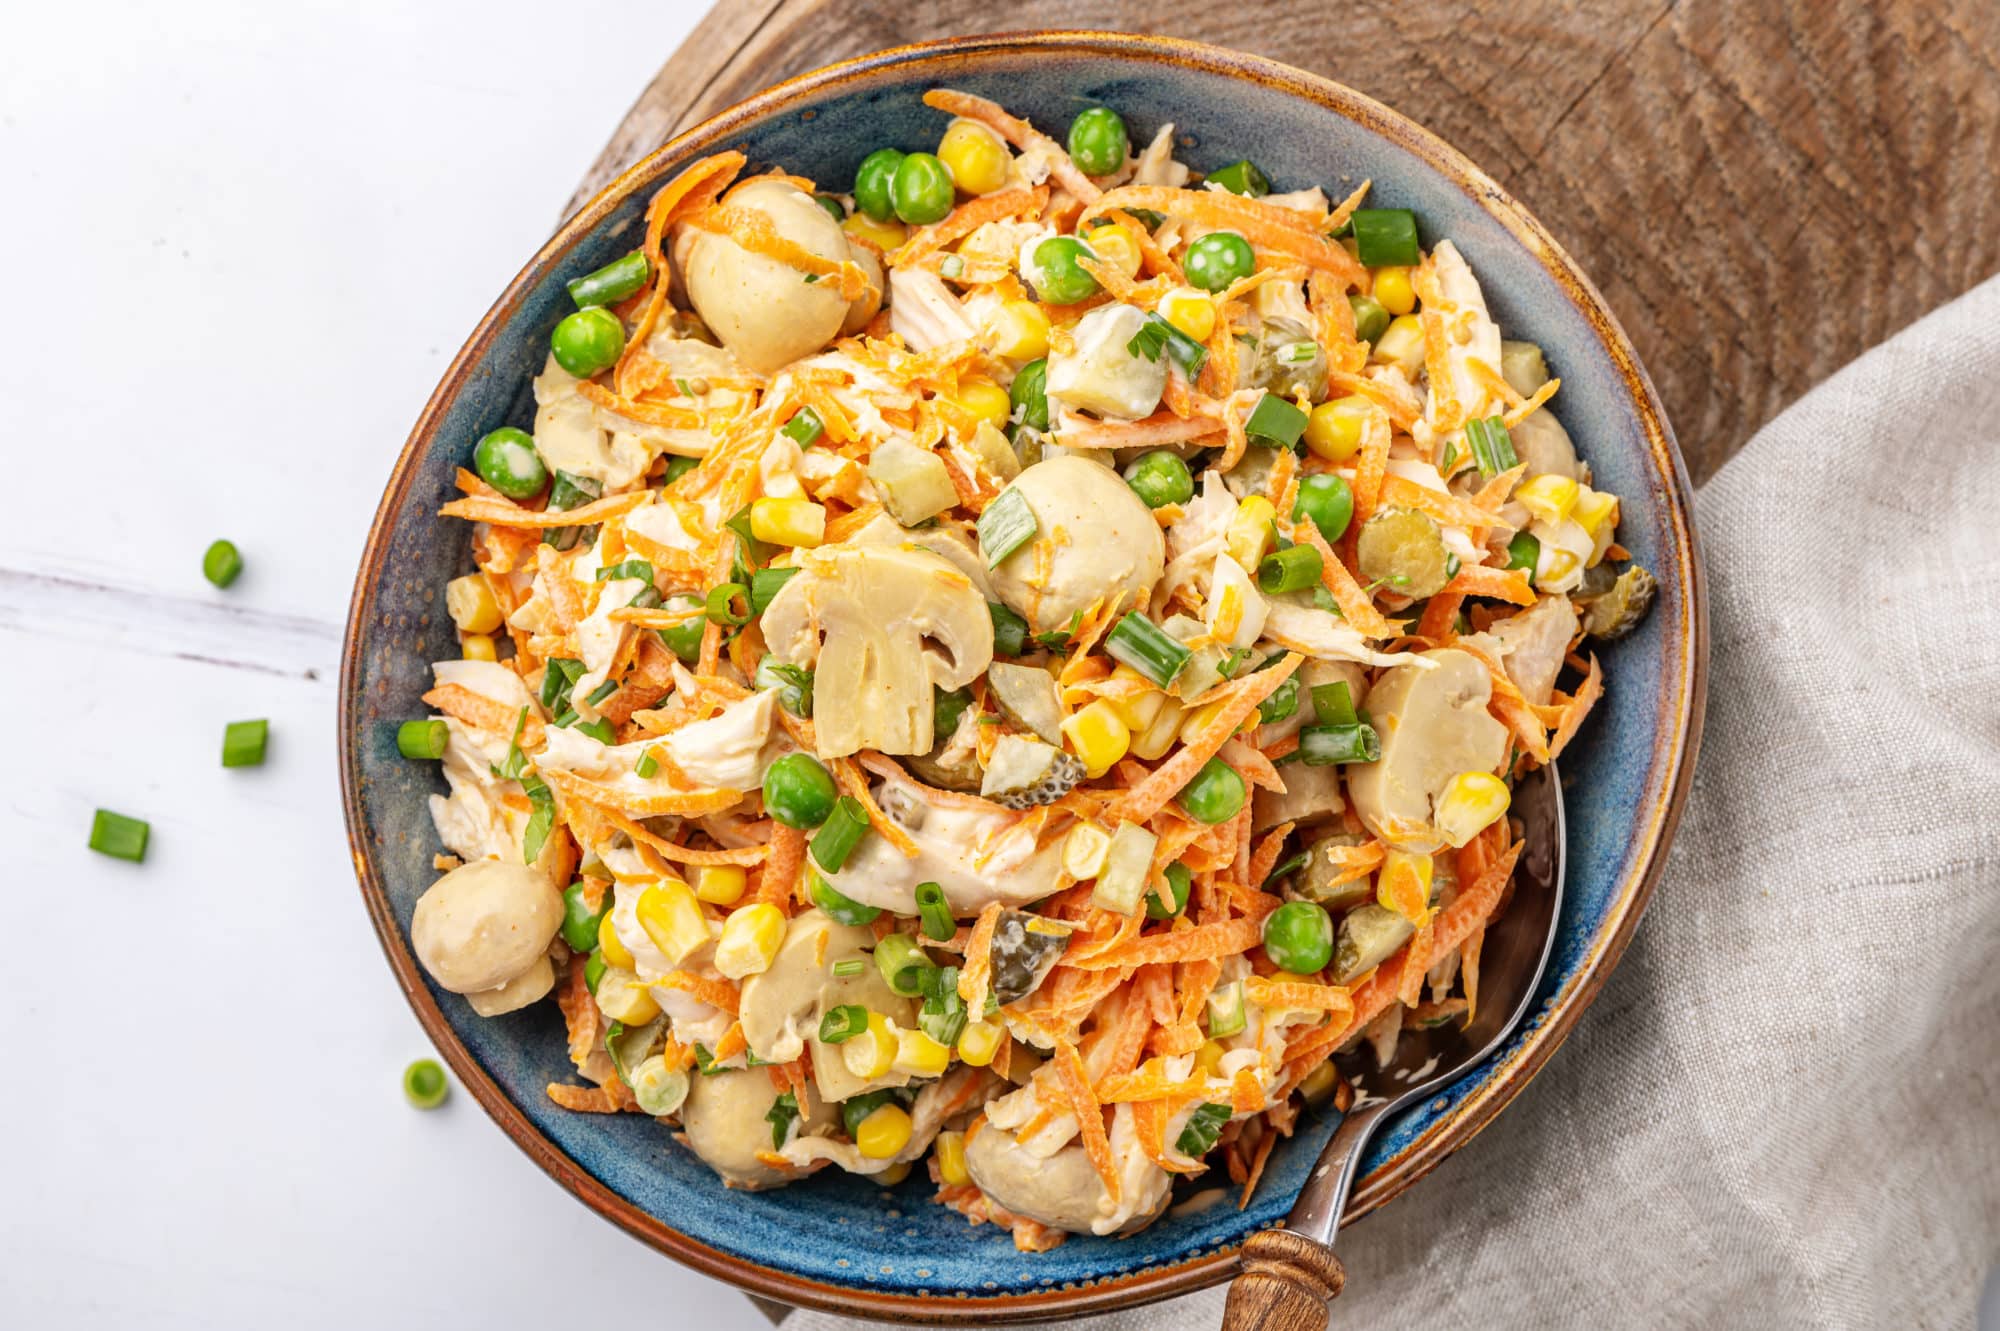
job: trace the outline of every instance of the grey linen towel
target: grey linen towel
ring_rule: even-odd
[[[1700,491],[1696,515],[1710,579],[1713,648],[1704,753],[1667,872],[1625,960],[1564,1048],[1489,1129],[1405,1195],[1339,1238],[1350,1283],[1332,1311],[1335,1327],[1971,1327],[1982,1281],[2000,1253],[2000,350],[2000,278],[1995,278],[1859,359],[1770,423]],[[1074,1325],[1104,1331],[1218,1327],[1224,1294],[1221,1290]],[[853,1323],[800,1313],[787,1331],[830,1331]]]

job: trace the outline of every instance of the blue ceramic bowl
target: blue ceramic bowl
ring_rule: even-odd
[[[1623,496],[1622,542],[1661,579],[1659,602],[1641,631],[1605,652],[1609,689],[1581,742],[1564,757],[1571,839],[1562,927],[1534,1015],[1496,1060],[1386,1128],[1363,1167],[1351,1217],[1383,1204],[1471,1137],[1524,1085],[1576,1022],[1628,942],[1664,858],[1697,747],[1706,656],[1705,621],[1685,473],[1654,392],[1601,297],[1539,224],[1486,176],[1430,134],[1351,90],[1267,60],[1167,39],[1075,33],[967,39],[895,50],[809,74],[757,96],[663,147],[607,188],[531,259],[471,336],[421,416],[390,479],[357,577],[341,677],[342,780],[353,854],[366,902],[394,972],[422,1022],[465,1085],[520,1146],[588,1205],[673,1257],[763,1296],[875,1318],[1002,1321],[1069,1316],[1148,1301],[1226,1279],[1245,1236],[1282,1218],[1332,1125],[1309,1117],[1273,1155],[1252,1207],[1184,1208],[1129,1240],[1076,1238],[1048,1255],[1018,1254],[1006,1235],[930,1203],[920,1175],[887,1192],[832,1170],[781,1192],[733,1193],[646,1117],[569,1114],[547,1100],[545,1084],[570,1077],[561,1022],[552,1003],[491,1021],[431,985],[411,956],[406,928],[437,846],[424,798],[441,784],[432,766],[398,758],[395,723],[421,712],[429,662],[456,653],[442,598],[446,579],[470,568],[465,525],[436,518],[478,436],[502,424],[530,425],[529,380],[541,367],[551,328],[570,306],[562,283],[631,249],[651,191],[699,155],[726,148],[825,182],[847,182],[869,150],[932,146],[946,118],[921,104],[922,91],[942,84],[985,95],[1057,133],[1088,102],[1117,107],[1142,142],[1165,120],[1176,124],[1183,161],[1210,170],[1248,154],[1281,189],[1321,184],[1337,197],[1367,177],[1375,202],[1415,209],[1428,241],[1450,236],[1471,261],[1502,328],[1541,344],[1564,385],[1555,407],[1603,486]]]

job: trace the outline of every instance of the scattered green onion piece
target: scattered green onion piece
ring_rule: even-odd
[[[558,715],[567,707],[570,693],[575,682],[585,672],[581,659],[554,657],[547,661],[539,696],[543,708],[553,714]]]
[[[1142,327],[1127,343],[1127,352],[1155,363],[1163,351],[1191,382],[1197,378],[1206,362],[1208,352],[1204,345],[1185,334],[1157,313],[1150,313]]]
[[[854,849],[870,829],[865,809],[859,801],[850,796],[843,796],[836,803],[832,812],[810,840],[809,849],[812,859],[828,872],[838,872]]]
[[[581,880],[571,884],[563,893],[564,915],[561,930],[565,943],[574,951],[580,954],[589,953],[598,946],[601,923],[609,908],[608,900],[601,900],[597,908],[592,909],[585,900],[585,885]]]
[[[1213,1148],[1224,1126],[1229,1122],[1233,1112],[1230,1105],[1219,1103],[1204,1103],[1193,1112],[1178,1137],[1175,1149],[1183,1155],[1198,1160]]]
[[[569,281],[566,286],[573,301],[579,308],[613,305],[625,301],[646,285],[651,275],[650,264],[643,250],[635,250],[583,277]]]
[[[1357,340],[1371,344],[1379,340],[1386,331],[1391,320],[1390,314],[1382,304],[1371,296],[1350,293],[1349,299],[1354,318]]]
[[[1262,198],[1270,192],[1269,180],[1258,167],[1245,158],[1224,167],[1204,177],[1204,183],[1214,183],[1233,193],[1253,198]]]
[[[733,603],[739,597],[747,599],[750,591],[743,583],[724,583],[710,590],[705,597],[704,606],[705,617],[710,621],[727,627],[741,626],[749,621],[749,613],[737,611]]]
[[[1191,650],[1135,610],[1126,614],[1105,638],[1105,651],[1116,660],[1129,666],[1155,684],[1165,689],[1185,669],[1192,657]]]
[[[1523,531],[1516,534],[1509,542],[1507,569],[1526,569],[1531,586],[1539,561],[1540,541],[1532,532]]]
[[[860,1004],[843,1004],[827,1010],[821,1020],[818,1037],[823,1043],[840,1044],[867,1030],[869,1023],[868,1009]],[[852,959],[857,969],[861,964],[858,959]]]
[[[706,619],[703,615],[694,615],[673,627],[656,630],[662,644],[675,653],[683,663],[692,664],[699,658]],[[687,595],[674,597],[668,608],[692,611],[703,605],[700,599]]]
[[[588,705],[595,707],[599,706],[615,693],[619,687],[618,682],[613,680],[605,680],[589,694],[586,700]]]
[[[412,1106],[421,1110],[430,1110],[441,1106],[449,1096],[449,1084],[442,1067],[433,1059],[420,1059],[410,1063],[403,1074],[402,1083],[404,1094]]]
[[[650,749],[642,753],[634,769],[635,775],[644,780],[649,780],[658,774],[659,764]]]
[[[240,575],[243,565],[240,554],[232,542],[225,539],[218,539],[211,544],[204,553],[202,567],[205,578],[218,588],[226,588]]]
[[[810,407],[802,407],[782,429],[781,433],[804,448],[812,446],[823,434],[824,426],[816,411]]]
[[[864,905],[847,897],[815,874],[810,891],[814,904],[836,923],[858,927],[870,925],[881,914],[879,908]]]
[[[268,734],[268,720],[260,719],[228,723],[225,728],[222,753],[222,765],[227,768],[261,765],[264,761]]]
[[[1288,718],[1296,712],[1300,685],[1297,676],[1289,677],[1259,704],[1260,724],[1271,724]]]
[[[753,685],[759,690],[778,689],[780,703],[795,716],[808,718],[812,715],[814,675],[813,671],[799,666],[779,662],[773,654],[767,653],[762,659],[753,678]]]
[[[143,861],[149,840],[150,826],[146,821],[132,818],[99,808],[94,815],[89,841],[89,848],[105,855],[137,863]]]
[[[601,744],[609,746],[615,742],[615,733],[610,722],[602,718],[591,722],[579,722],[574,725],[574,730],[595,739]]]
[[[834,963],[831,969],[834,976],[840,978],[848,978],[863,973],[867,964],[859,958],[848,958]]]
[[[531,865],[535,864],[553,826],[555,815],[554,797],[546,783],[536,776],[524,775],[518,779],[531,805],[531,816],[523,834],[524,863]]]
[[[1465,427],[1465,434],[1473,456],[1482,477],[1488,479],[1517,465],[1519,461],[1502,416],[1471,420]]]
[[[652,564],[645,559],[631,558],[614,565],[599,569],[594,576],[594,581],[601,582],[616,580],[637,579],[650,584],[654,581],[655,573]]]
[[[1010,608],[999,602],[989,602],[989,610],[993,625],[994,639],[994,652],[996,656],[1015,657],[1021,655],[1026,649],[1029,637],[1027,621]]]
[[[1003,492],[979,514],[976,524],[977,537],[989,568],[993,568],[1034,537],[1038,529],[1038,522],[1026,499],[1018,489],[1009,488]]]
[[[793,1125],[801,1116],[795,1092],[788,1091],[776,1097],[764,1118],[771,1124],[772,1150],[781,1150],[790,1134]]]
[[[935,965],[910,934],[894,933],[886,936],[878,942],[873,954],[877,969],[893,991],[904,997],[917,997],[923,992],[926,971],[935,970]]]
[[[411,759],[436,760],[443,756],[449,742],[449,727],[443,719],[420,719],[403,722],[397,729],[397,749],[403,757]]]
[[[550,488],[547,509],[556,511],[579,507],[601,497],[601,484],[589,478],[579,477],[558,469],[554,472],[555,479]],[[579,527],[546,528],[543,535],[543,543],[559,550],[568,550],[575,545],[581,534]]]
[[[1319,584],[1323,567],[1322,557],[1313,546],[1297,545],[1268,554],[1258,567],[1258,585],[1264,593],[1275,595],[1300,591]]]
[[[1311,767],[1347,763],[1368,763],[1378,761],[1381,753],[1379,737],[1372,726],[1356,723],[1304,727],[1299,733],[1299,752],[1304,763]]]
[[[972,696],[968,688],[948,691],[934,688],[933,722],[934,726],[934,738],[939,744],[955,733],[963,715],[972,702]]]
[[[1242,1032],[1247,1027],[1247,1013],[1242,981],[1237,981],[1224,985],[1219,985],[1212,990],[1206,1004],[1206,1027],[1211,1039],[1222,1039]]]
[[[957,991],[960,967],[949,965],[925,973],[926,996],[919,1015],[918,1026],[923,1032],[947,1047],[955,1044],[967,1023],[969,1015],[964,1002]]]
[[[752,575],[750,585],[750,603],[753,615],[761,615],[784,586],[799,571],[796,567],[784,568],[768,568],[756,570]]]
[[[1358,723],[1359,717],[1352,699],[1351,691],[1346,681],[1336,681],[1330,684],[1315,686],[1311,692],[1318,725],[1350,725]]]
[[[1421,261],[1415,214],[1407,209],[1360,209],[1353,213],[1351,219],[1359,263],[1370,268],[1389,266],[1412,266]]]
[[[941,885],[935,882],[926,882],[916,885],[915,894],[923,934],[934,941],[942,942],[951,940],[957,932],[956,922]]]
[[[669,460],[663,475],[663,484],[670,485],[689,472],[694,470],[700,465],[700,460],[694,457],[674,456]]]
[[[1295,447],[1308,423],[1308,413],[1300,409],[1297,405],[1274,393],[1266,392],[1244,423],[1246,435],[1266,440],[1277,446],[1289,449]]]
[[[1164,876],[1173,899],[1171,908],[1164,902],[1157,891],[1149,890],[1145,900],[1146,917],[1153,920],[1165,920],[1181,913],[1185,906],[1191,890],[1191,872],[1182,864],[1177,862],[1168,865],[1164,871]]]

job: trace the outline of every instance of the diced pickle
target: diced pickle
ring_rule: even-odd
[[[1328,376],[1328,363],[1324,352],[1311,331],[1291,319],[1273,317],[1266,320],[1257,345],[1251,372],[1250,386],[1264,388],[1289,399],[1302,391],[1315,402],[1325,394]]]
[[[991,944],[992,994],[1003,1005],[1017,1001],[1033,992],[1047,976],[1067,947],[1071,926],[1023,911],[1005,910],[996,921]]]
[[[983,774],[975,756],[969,751],[955,762],[946,763],[940,759],[949,745],[950,736],[941,736],[930,754],[905,756],[900,760],[917,780],[938,788],[966,793],[977,793],[981,787]]]
[[[1357,544],[1357,562],[1364,582],[1379,583],[1396,593],[1415,599],[1427,598],[1442,589],[1451,578],[1448,570],[1449,554],[1437,524],[1427,515],[1411,509],[1388,508],[1370,518],[1362,527]]]
[[[1076,785],[1086,772],[1082,762],[1052,745],[1012,733],[1001,737],[985,767],[980,793],[986,798],[1012,809],[1023,810],[1055,802]]]
[[[1642,621],[1654,602],[1657,592],[1657,580],[1639,564],[1631,564],[1614,580],[1609,590],[1586,601],[1580,600],[1585,630],[1590,637],[1603,641],[1614,641],[1627,635]]]
[[[987,678],[995,702],[1008,718],[1030,730],[1050,744],[1060,745],[1062,715],[1055,679],[1048,671],[1039,667],[996,662],[988,669]]]
[[[1375,903],[1369,903],[1350,911],[1341,921],[1337,935],[1333,961],[1333,981],[1339,984],[1347,984],[1372,971],[1412,937],[1415,928],[1408,919]]]
[[[1545,384],[1550,377],[1541,347],[1531,342],[1508,340],[1502,342],[1500,367],[1503,379],[1517,392],[1524,396],[1531,395]]]
[[[1374,891],[1370,876],[1365,874],[1346,882],[1333,882],[1340,874],[1327,852],[1363,844],[1364,838],[1355,834],[1340,832],[1321,837],[1310,848],[1307,861],[1293,882],[1299,895],[1336,913],[1355,908],[1372,899]]]

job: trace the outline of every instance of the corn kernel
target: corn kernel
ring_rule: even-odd
[[[672,878],[644,889],[635,905],[635,915],[643,931],[670,963],[676,965],[709,941],[711,936],[699,903],[686,883]]]
[[[1260,495],[1252,495],[1241,501],[1227,529],[1225,540],[1225,550],[1245,571],[1253,574],[1269,548],[1276,511],[1271,501]]]
[[[1330,1060],[1314,1068],[1301,1082],[1299,1088],[1306,1103],[1317,1108],[1332,1098],[1337,1090],[1340,1075]]]
[[[497,651],[494,638],[490,635],[473,633],[460,635],[462,659],[494,663],[497,659]]]
[[[1178,736],[1183,743],[1198,743],[1210,724],[1232,700],[1222,699],[1185,712]]]
[[[984,1067],[992,1063],[1008,1037],[1005,1027],[996,1022],[978,1020],[968,1022],[961,1032],[957,1046],[960,1060],[971,1066]]]
[[[873,1175],[869,1176],[874,1183],[883,1188],[892,1188],[902,1183],[911,1174],[912,1166],[911,1161],[900,1161]]]
[[[606,911],[600,920],[598,930],[599,949],[607,966],[629,970],[635,969],[636,963],[631,953],[618,937],[613,927],[611,911]]]
[[[1195,1069],[1210,1078],[1220,1075],[1221,1062],[1227,1051],[1225,1047],[1215,1040],[1211,1039],[1204,1042],[1195,1054]]]
[[[1424,362],[1425,352],[1425,339],[1421,324],[1415,315],[1405,314],[1392,319],[1387,329],[1375,345],[1370,356],[1372,362],[1395,365],[1407,375],[1414,375]]]
[[[1414,922],[1420,921],[1428,909],[1433,877],[1433,862],[1430,855],[1413,853],[1392,849],[1387,852],[1377,877],[1377,900],[1384,908],[1395,912]]]
[[[643,1025],[659,1015],[659,1008],[650,990],[631,969],[613,966],[607,968],[600,977],[595,997],[599,1009],[610,1019],[629,1025]]]
[[[841,1059],[850,1073],[866,1082],[878,1080],[890,1072],[898,1052],[898,1042],[895,1029],[884,1016],[870,1010],[867,1029],[842,1042],[839,1047]]]
[[[803,499],[759,498],[751,504],[750,523],[753,535],[759,540],[775,544],[804,548],[816,547],[824,541],[826,512],[823,506]]]
[[[1131,740],[1131,753],[1146,761],[1156,761],[1163,757],[1179,736],[1186,712],[1182,704],[1168,697],[1151,723]]]
[[[1023,300],[1010,300],[999,305],[989,319],[986,329],[989,348],[994,355],[1003,359],[1026,362],[1046,356],[1049,348],[1050,323],[1046,315],[1037,304]]]
[[[1551,524],[1557,524],[1569,517],[1578,500],[1580,488],[1576,481],[1558,474],[1550,473],[1529,478],[1516,487],[1512,497],[1523,505],[1533,516]]]
[[[776,955],[785,934],[786,920],[782,911],[775,905],[758,901],[737,909],[726,919],[714,956],[715,968],[728,979],[737,980],[767,971]]]
[[[1061,728],[1075,754],[1084,764],[1089,778],[1101,776],[1126,755],[1130,748],[1131,734],[1129,727],[1108,703],[1100,698],[1062,721]]]
[[[951,1049],[921,1030],[898,1031],[897,1051],[892,1066],[894,1071],[921,1078],[931,1078],[943,1075],[949,1065]]]
[[[1452,847],[1462,847],[1507,812],[1511,792],[1502,780],[1488,772],[1474,770],[1459,773],[1448,782],[1436,803],[1434,821],[1438,831]]]
[[[862,1156],[871,1159],[889,1159],[896,1155],[907,1145],[912,1133],[912,1122],[908,1114],[900,1106],[885,1103],[874,1110],[857,1126],[855,1143]]]
[[[451,580],[446,587],[446,607],[453,622],[463,634],[490,634],[501,626],[502,618],[497,602],[485,577],[477,572]]]
[[[938,1166],[940,1182],[947,1186],[958,1186],[969,1182],[969,1173],[966,1162],[964,1133],[947,1131],[939,1133],[935,1140],[934,1149]]]
[[[1008,422],[1012,408],[1010,394],[989,378],[969,378],[961,381],[953,399],[958,406],[976,419],[1000,428]]]
[[[1539,556],[1535,576],[1535,586],[1548,591],[1567,590],[1567,582],[1577,574],[1580,562],[1574,554],[1544,542]]]
[[[741,865],[703,865],[695,867],[692,885],[698,900],[722,906],[733,906],[741,897],[747,884],[747,872]]]
[[[1065,838],[1063,853],[1063,869],[1070,877],[1079,880],[1095,878],[1103,868],[1110,843],[1110,836],[1094,824],[1080,821]]]
[[[1157,305],[1157,313],[1176,329],[1194,340],[1205,343],[1213,333],[1216,317],[1214,303],[1208,295],[1189,288],[1176,288],[1163,295]]]
[[[969,194],[984,195],[1001,189],[1008,181],[1011,157],[1003,141],[990,129],[976,121],[960,118],[949,123],[942,137],[936,154],[949,171],[957,188]]]
[[[1166,694],[1132,667],[1121,663],[1114,670],[1110,678],[1121,686],[1124,695],[1105,699],[1135,733],[1149,725],[1167,700]]]
[[[894,250],[902,245],[907,237],[907,230],[899,221],[878,222],[857,209],[841,224],[844,231],[851,237],[866,241],[886,253]]]
[[[1416,295],[1411,281],[1410,270],[1406,267],[1383,267],[1375,271],[1373,277],[1373,297],[1393,316],[1409,315],[1416,308]]]
[[[1305,445],[1314,455],[1334,463],[1346,462],[1359,450],[1364,426],[1375,409],[1374,404],[1361,395],[1355,394],[1332,399],[1313,408],[1309,415],[1304,434]]]
[[[1601,561],[1612,542],[1618,520],[1620,507],[1618,496],[1581,486],[1570,516],[1592,539],[1592,552],[1586,564],[1593,566]]]
[[[1129,228],[1116,223],[1094,227],[1083,238],[1099,258],[1128,278],[1134,277],[1138,272],[1142,258],[1138,243]]]

